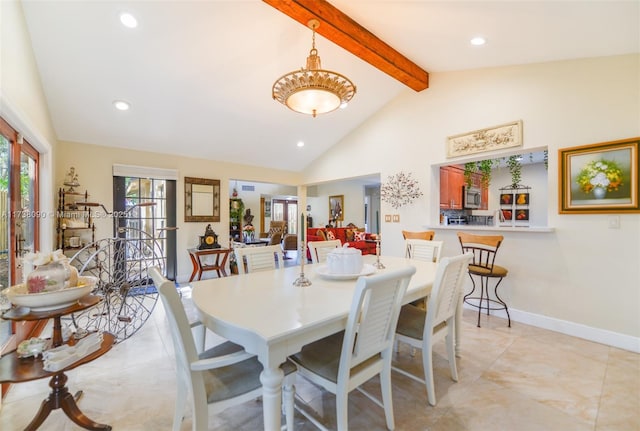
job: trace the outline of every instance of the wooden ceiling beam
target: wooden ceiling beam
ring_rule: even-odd
[[[429,80],[428,73],[345,14],[325,0],[262,0],[266,3],[297,21],[307,26],[310,20],[315,19],[321,23],[316,32],[416,91],[421,91],[428,88]]]

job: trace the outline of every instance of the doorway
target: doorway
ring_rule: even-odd
[[[272,199],[272,221],[285,221],[286,228],[284,233],[298,234],[298,228],[297,221],[298,207],[297,200]]]
[[[168,279],[175,280],[177,271],[176,264],[177,259],[176,244],[176,180],[113,176],[114,192],[114,212],[122,216],[114,219],[114,235],[136,241],[155,241],[158,246]],[[122,264],[130,268],[136,264],[142,268],[153,264],[154,256],[150,255],[127,256],[127,262]],[[115,224],[122,229],[115,230]],[[154,250],[153,245],[147,249]]]

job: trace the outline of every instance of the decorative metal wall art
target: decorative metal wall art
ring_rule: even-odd
[[[406,173],[401,172],[394,175],[390,175],[385,183],[382,184],[380,192],[382,200],[396,209],[411,203],[423,194],[419,188],[418,182],[411,177],[411,173]]]
[[[447,158],[462,156],[482,152],[492,151],[512,147],[522,146],[522,121],[520,120],[514,122],[462,134],[447,137]]]

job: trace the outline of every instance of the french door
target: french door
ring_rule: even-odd
[[[130,241],[155,243],[147,250],[153,250],[156,244],[159,248],[158,252],[162,256],[155,256],[143,254],[135,256],[127,256],[127,263],[120,263],[129,267],[138,265],[141,269],[154,265],[153,259],[160,257],[163,261],[166,273],[168,279],[175,280],[177,271],[176,264],[177,257],[176,248],[176,180],[113,176],[114,192],[114,212],[121,216],[115,219],[120,229],[114,232],[114,236],[118,236]]]
[[[22,258],[26,252],[38,251],[38,219],[48,216],[39,212],[38,180],[39,158],[38,152],[14,129],[0,117],[0,289],[22,281]],[[30,336],[35,325],[22,323],[18,325],[0,319],[0,352],[14,349],[20,341]]]
[[[298,234],[297,216],[298,212],[297,204],[297,200],[274,199],[272,205],[272,220],[277,221],[285,221],[287,229],[286,228],[285,233]]]

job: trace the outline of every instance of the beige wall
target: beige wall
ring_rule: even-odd
[[[498,259],[511,271],[500,287],[504,297],[519,320],[640,351],[640,214],[620,214],[620,229],[608,229],[610,215],[559,215],[557,201],[558,149],[574,146],[640,136],[640,55],[610,57],[448,73],[431,74],[430,88],[420,93],[408,91],[396,99],[305,170],[305,183],[314,183],[341,178],[347,172],[349,176],[380,172],[383,179],[400,171],[411,172],[419,181],[424,196],[408,206],[395,210],[383,202],[382,213],[400,213],[402,223],[382,223],[385,254],[402,255],[401,229],[415,230],[439,222],[438,201],[439,179],[437,165],[452,162],[445,157],[445,140],[447,136],[523,119],[524,150],[549,147],[548,203],[548,224],[556,229],[551,234],[507,233]],[[455,233],[440,230],[435,238],[445,241],[444,255],[459,253],[459,247]],[[492,153],[484,153],[481,158],[491,157]]]
[[[184,222],[184,176],[221,180],[221,223],[212,223],[212,227],[219,236],[220,245],[227,246],[229,214],[228,202],[224,199],[230,195],[229,186],[229,179],[242,178],[249,181],[270,182],[294,186],[300,182],[300,173],[246,166],[186,157],[104,147],[95,145],[61,142],[56,153],[56,162],[58,175],[53,182],[59,187],[63,184],[64,173],[72,166],[76,169],[82,189],[89,192],[91,201],[100,202],[109,210],[113,209],[112,177],[112,164],[120,164],[177,170],[179,175],[177,186],[177,226],[178,281],[187,281],[191,272],[191,265],[186,248],[196,246],[208,223]],[[112,219],[96,220],[97,238],[105,238],[112,236]],[[260,208],[252,208],[256,216]]]
[[[359,227],[364,227],[365,216],[364,212],[365,194],[364,185],[363,181],[354,179],[320,184],[314,186],[314,196],[307,196],[307,203],[312,206],[309,213],[313,218],[314,227],[322,227],[328,224],[329,218],[329,196],[342,195],[344,200],[343,215],[344,219],[342,223],[342,227],[352,222]]]

